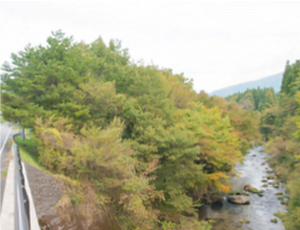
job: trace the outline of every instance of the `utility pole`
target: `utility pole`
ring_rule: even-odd
[[[21,126],[21,138],[23,142],[25,139],[25,135],[24,128],[25,127]]]

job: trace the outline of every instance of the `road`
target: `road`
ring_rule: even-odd
[[[12,126],[7,122],[0,124],[0,156],[1,160],[0,167],[1,175],[6,171],[6,166],[7,168],[8,161],[6,160],[10,151],[10,147],[9,145],[13,131]],[[1,177],[0,181],[1,181],[0,206],[0,210],[1,210],[3,198],[4,191],[6,179],[7,178]]]

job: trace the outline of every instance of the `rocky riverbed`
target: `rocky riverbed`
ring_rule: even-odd
[[[246,205],[236,204],[227,201],[226,195],[224,199],[223,205],[205,205],[199,209],[199,219],[201,220],[210,218],[215,219],[214,230],[240,229],[265,230],[283,230],[284,227],[280,219],[274,216],[274,213],[281,212],[285,212],[286,208],[284,204],[288,199],[285,193],[285,187],[283,183],[279,182],[266,161],[268,154],[264,153],[262,147],[258,147],[250,150],[246,156],[242,164],[236,165],[236,169],[240,174],[239,178],[232,178],[231,183],[235,191],[242,193],[246,184],[250,185],[258,190],[255,192],[249,192],[249,196],[250,204]]]

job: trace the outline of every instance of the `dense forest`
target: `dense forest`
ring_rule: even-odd
[[[262,138],[259,133],[260,109],[269,108],[269,98],[275,101],[274,91],[266,90],[264,102],[256,104],[255,96],[250,97],[258,111],[244,109],[234,100],[228,101],[219,97],[210,97],[204,92],[196,93],[193,89],[193,83],[181,74],[175,74],[169,69],[160,69],[155,66],[144,66],[131,62],[128,51],[122,48],[119,42],[112,40],[107,46],[100,38],[90,44],[74,42],[72,38],[66,37],[60,30],[47,39],[47,45],[35,47],[28,46],[17,54],[12,54],[12,64],[6,63],[2,66],[5,72],[1,77],[2,114],[5,120],[16,123],[33,130],[40,164],[45,167],[54,174],[62,174],[69,185],[69,192],[60,203],[65,212],[77,208],[86,219],[86,230],[105,212],[110,220],[112,229],[210,229],[210,222],[198,221],[196,211],[204,202],[213,202],[214,196],[222,192],[226,193],[230,191],[229,178],[236,174],[233,166],[242,160],[245,153]],[[292,175],[297,178],[296,165],[292,159],[297,159],[297,140],[300,136],[292,122],[300,125],[297,108],[297,69],[300,63],[288,67],[285,76],[279,108],[266,110],[262,118],[268,127],[270,135],[274,135],[269,148],[278,148],[278,159],[285,158],[285,163],[296,172]],[[300,198],[295,192],[299,188],[295,182],[291,184],[291,204],[299,202]],[[289,151],[281,151],[279,143]],[[270,116],[276,116],[275,122],[269,120]],[[280,133],[279,140],[274,137]],[[291,205],[291,214],[295,211]]]
[[[247,89],[245,92],[241,93],[237,93],[226,97],[225,99],[230,100],[234,100],[239,103],[241,107],[245,109],[262,111],[268,108],[271,108],[276,106],[277,104],[279,95],[276,95],[273,88],[265,88],[261,89],[259,86],[257,89]]]

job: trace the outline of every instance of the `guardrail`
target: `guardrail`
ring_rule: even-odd
[[[15,142],[15,138],[21,134],[20,133],[13,135],[13,137],[14,142],[12,148],[14,156],[15,174],[15,226],[15,230],[30,230],[30,211],[29,200],[25,187],[25,181],[23,172],[23,168],[21,162],[20,154],[18,145]]]

